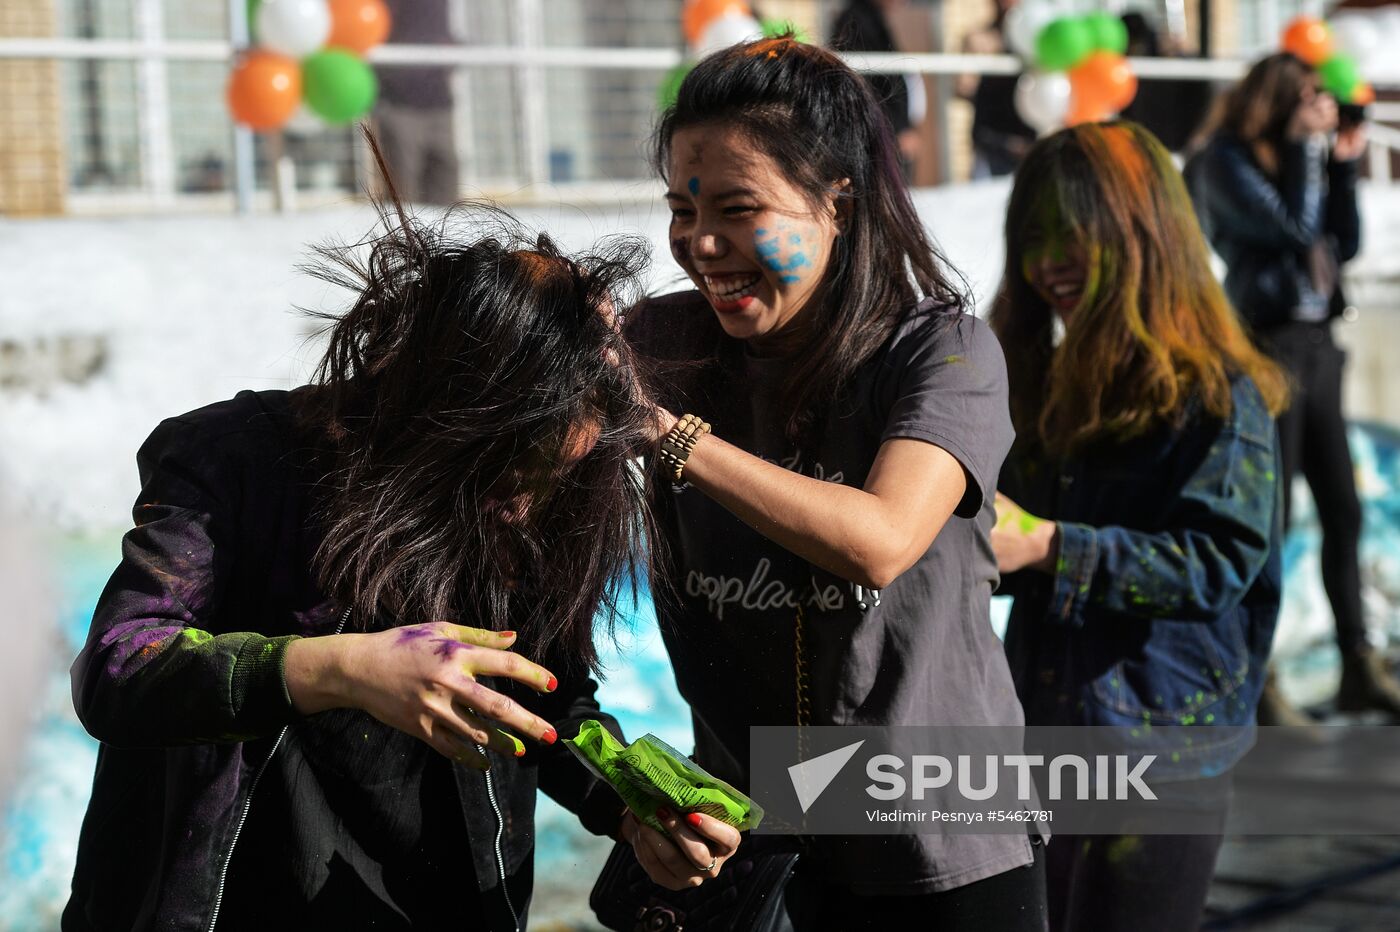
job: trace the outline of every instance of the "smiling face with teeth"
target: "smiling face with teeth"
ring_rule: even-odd
[[[802,190],[785,177],[775,161],[761,152],[737,129],[707,125],[677,130],[672,141],[667,201],[671,211],[670,238],[673,256],[714,309],[723,328],[732,337],[749,341],[757,348],[778,350],[800,331],[804,311],[824,277],[838,231],[836,198],[814,208]]]
[[[1079,236],[1064,219],[1057,197],[1048,193],[1041,197],[1032,216],[1032,222],[1022,231],[1022,276],[1066,324],[1075,310],[1084,301],[1092,297],[1093,287],[1090,263],[1090,251],[1081,241]]]

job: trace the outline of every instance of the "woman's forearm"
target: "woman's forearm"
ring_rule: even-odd
[[[906,451],[905,459],[945,460],[936,472],[911,477],[908,461],[887,471],[880,469],[885,450],[878,456],[865,490],[804,476],[760,459],[711,435],[698,441],[685,468],[683,478],[763,535],[811,563],[856,584],[877,589],[884,587],[921,557],[963,495],[966,480],[956,460],[942,450],[919,441],[907,441],[912,446],[924,449]]]

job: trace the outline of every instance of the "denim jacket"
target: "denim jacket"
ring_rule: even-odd
[[[1241,377],[1232,386],[1232,411],[1224,421],[1209,416],[1194,402],[1179,425],[1165,425],[1121,443],[1104,443],[1059,463],[1018,446],[1003,467],[999,488],[1029,512],[1059,522],[1061,546],[1053,575],[1027,570],[1007,576],[1001,591],[1015,596],[1005,644],[1028,724],[1130,726],[1149,732],[1152,725],[1240,725],[1165,751],[1161,773],[1179,778],[1223,772],[1252,745],[1254,716],[1279,608],[1281,585],[1281,490],[1275,425],[1254,383]]]

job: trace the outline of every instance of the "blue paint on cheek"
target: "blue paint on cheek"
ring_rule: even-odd
[[[700,185],[699,177],[691,177],[688,182],[687,188],[693,196],[699,195]]]
[[[782,236],[778,232],[768,237],[766,229],[757,229],[755,247],[761,262],[769,270],[779,274],[779,281],[784,284],[794,284],[801,280],[801,275],[796,273],[799,268],[812,268],[812,262],[802,249],[794,249],[785,260],[781,258],[782,246]],[[789,233],[786,237],[788,246],[799,247],[803,241],[799,233]]]

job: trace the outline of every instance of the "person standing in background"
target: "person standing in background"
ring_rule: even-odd
[[[1022,120],[1015,107],[1014,96],[1018,75],[976,75],[968,74],[959,76],[957,90],[959,95],[972,103],[974,110],[972,137],[974,153],[973,178],[983,178],[1011,174],[1036,140],[1036,131]],[[1005,54],[1008,50],[1003,33],[1005,17],[1018,0],[993,0],[994,11],[993,20],[984,28],[965,36],[961,52],[968,54]]]
[[[378,139],[401,196],[407,201],[420,204],[449,205],[459,198],[459,173],[454,128],[450,67],[393,65],[376,67],[381,93],[374,113]],[[447,0],[386,0],[392,16],[391,43],[439,45],[453,42]]]
[[[830,46],[836,51],[898,52],[893,39],[888,18],[891,11],[904,4],[908,0],[851,0],[836,18],[832,26]],[[911,179],[913,164],[919,153],[921,142],[911,106],[911,83],[905,75],[872,73],[865,75],[888,120],[896,141],[901,166],[906,182]]]
[[[1337,101],[1321,88],[1317,71],[1289,53],[1265,57],[1225,96],[1204,135],[1206,142],[1188,167],[1203,224],[1214,248],[1228,266],[1224,286],[1235,308],[1297,384],[1296,402],[1279,418],[1282,475],[1286,492],[1300,468],[1313,494],[1322,531],[1321,566],[1324,587],[1333,611],[1343,668],[1336,707],[1341,711],[1379,710],[1400,719],[1400,685],[1368,643],[1362,605],[1359,553],[1362,517],[1342,408],[1341,382],[1346,353],[1334,342],[1331,323],[1346,307],[1339,269],[1360,251],[1360,222],[1356,194],[1357,162],[1367,145],[1363,123],[1339,128]],[[1261,724],[1301,724],[1309,721],[1288,704],[1271,679],[1260,707]],[[1290,496],[1285,493],[1285,524]]]

